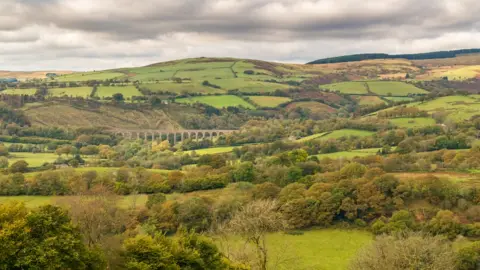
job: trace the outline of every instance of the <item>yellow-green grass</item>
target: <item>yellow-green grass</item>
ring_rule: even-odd
[[[354,96],[354,98],[359,102],[357,103],[361,106],[370,106],[382,104],[383,104],[387,103],[379,97],[377,96]]]
[[[480,75],[480,65],[476,65],[472,66],[467,66],[453,69],[449,69],[446,71],[438,73],[437,73],[433,76],[438,79],[439,78],[447,77],[450,80],[465,80],[479,77]]]
[[[144,84],[140,85],[141,88],[145,88],[153,92],[169,92],[181,94],[184,93],[224,93],[224,90],[206,86],[202,86],[202,82],[197,82],[185,81],[181,83],[176,83],[172,81],[161,81],[161,82],[150,84]]]
[[[420,117],[422,118],[399,118],[391,119],[388,121],[398,127],[405,128],[412,128],[428,126],[435,125],[436,123],[434,119],[432,118]]]
[[[332,139],[338,139],[344,137],[365,137],[370,136],[374,134],[374,132],[362,130],[350,129],[339,129],[341,130],[336,130],[329,133],[319,138],[319,139],[323,140]]]
[[[181,154],[192,154],[194,153],[198,155],[215,154],[225,153],[232,152],[235,147],[231,146],[227,146],[229,147],[216,147],[212,148],[200,149],[188,151],[185,151]]]
[[[119,93],[123,95],[124,98],[130,98],[134,96],[143,96],[143,95],[135,86],[131,85],[126,85],[128,86],[111,86],[105,87],[107,86],[102,86],[98,87],[96,95],[101,98],[111,97],[115,94]]]
[[[175,77],[182,78],[188,78],[195,81],[202,81],[207,80],[211,83],[214,83],[215,78],[216,79],[225,79],[234,78],[234,74],[230,68],[219,68],[215,69],[205,69],[201,70],[183,71],[178,71],[175,75]]]
[[[242,92],[247,93],[263,93],[274,92],[275,90],[279,90],[286,89],[294,87],[284,84],[274,83],[254,80],[246,78],[234,78],[230,79],[221,79],[209,81],[211,83],[219,86],[223,89],[228,90],[234,90],[236,89]]]
[[[75,196],[0,196],[0,203],[6,203],[12,201],[24,202],[27,207],[33,208],[49,204],[57,204],[63,200],[68,200],[68,198],[72,198]],[[122,196],[118,202],[118,206],[124,208],[128,208],[132,207],[135,202],[135,207],[140,207],[144,206],[148,198],[147,195],[142,194],[133,196],[135,195]]]
[[[412,101],[413,99],[414,98],[406,97],[384,97],[385,99],[395,102],[408,101]]]
[[[60,76],[55,79],[55,80],[63,82],[72,81],[79,81],[100,80],[104,80],[117,78],[125,76],[125,74],[119,72],[109,71],[101,71],[97,72],[88,72],[74,73]]]
[[[13,95],[33,95],[36,93],[37,89],[30,88],[32,89],[7,89],[3,91],[0,92],[0,93],[4,94]]]
[[[300,102],[292,102],[285,108],[289,111],[295,110],[296,108],[309,109],[311,113],[319,114],[332,113],[336,111],[335,109],[323,103],[318,102],[314,101],[304,101]]]
[[[357,230],[320,229],[304,231],[302,235],[292,235],[280,233],[274,233],[267,235],[266,241],[270,256],[269,265],[269,269],[286,270],[302,270],[309,269],[338,270],[347,269],[350,262],[358,252],[362,248],[369,244],[373,241],[373,237],[369,232]],[[220,248],[227,246],[236,250],[247,251],[244,253],[254,256],[253,249],[250,245],[244,245],[244,241],[234,236],[230,236],[228,241],[229,245],[225,245],[218,244]]]
[[[91,171],[94,171],[100,174],[112,173],[117,171],[122,168],[114,167],[80,167],[78,168],[72,168],[58,169],[54,171],[59,172],[66,171],[71,171],[79,173]],[[153,169],[146,169],[146,171],[153,173],[168,174],[171,170]],[[32,172],[30,173],[26,173],[23,175],[27,178],[33,177],[38,174],[43,172]]]
[[[230,106],[233,107],[237,107],[241,106],[248,109],[254,109],[255,107],[241,98],[237,96],[229,95],[223,95],[221,96],[200,96],[185,98],[176,99],[175,101],[179,103],[192,104],[197,103],[201,103],[209,105],[213,107],[220,108],[225,108]]]
[[[49,95],[56,96],[70,96],[83,97],[85,98],[90,96],[92,92],[93,88],[91,87],[69,87],[67,88],[58,88],[48,89],[48,91]]]
[[[381,148],[372,148],[368,149],[363,149],[347,151],[343,151],[339,152],[322,154],[317,155],[318,159],[326,158],[330,158],[335,159],[342,158],[349,159],[357,157],[362,157],[367,156],[376,155]]]
[[[416,86],[402,82],[392,81],[369,81],[368,84],[370,91],[378,95],[385,96],[390,96],[388,95],[397,96],[407,96],[410,94],[428,94],[428,91],[416,87]]]
[[[339,91],[340,93],[347,94],[367,94],[368,92],[364,82],[340,82],[342,83],[338,83],[323,85],[318,86],[322,89],[327,89],[331,91]]]
[[[58,157],[59,156],[53,153],[31,153],[21,152],[17,152],[15,153],[10,153],[8,160],[10,165],[17,161],[22,160],[26,161],[29,165],[31,167],[37,167],[41,166],[45,163],[50,163],[55,161]]]
[[[408,104],[409,107],[416,107],[421,110],[427,111],[431,113],[442,111],[448,113],[448,119],[460,122],[470,120],[473,116],[480,115],[480,96],[453,96],[441,97],[430,101],[424,102],[416,102]]]
[[[292,100],[291,99],[287,97],[266,96],[265,96],[249,96],[249,99],[253,101],[256,104],[261,107],[266,107],[273,108],[285,103],[286,103]]]
[[[321,133],[315,134],[305,137],[295,140],[298,142],[305,142],[324,136],[326,134],[328,134],[328,132],[325,132]]]

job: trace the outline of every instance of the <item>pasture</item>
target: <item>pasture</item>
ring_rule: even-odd
[[[295,140],[298,142],[305,142],[324,136],[326,134],[328,134],[328,132],[325,132],[321,133],[315,134],[305,137]]]
[[[213,107],[221,109],[221,108],[232,107],[237,107],[241,106],[248,109],[254,109],[255,107],[241,98],[237,96],[229,95],[223,95],[221,96],[200,96],[185,98],[176,99],[175,101],[179,103],[189,104],[200,103],[206,104]]]
[[[359,250],[369,244],[373,238],[369,232],[357,230],[323,229],[302,231],[301,230],[300,235],[294,235],[279,233],[274,233],[267,235],[266,243],[270,254],[270,260],[269,265],[271,269],[286,270],[323,269],[326,270],[336,270],[347,269],[350,261],[357,253]],[[230,236],[224,241],[217,240],[219,248],[223,250],[228,253],[227,246],[231,252],[232,249],[248,256],[254,256],[252,247],[248,244],[245,245],[238,237]]]
[[[10,88],[12,89],[7,89],[0,92],[1,94],[16,95],[35,95],[37,89],[32,88],[28,89],[16,89]]]
[[[448,114],[447,120],[448,119],[459,122],[463,121],[467,121],[473,117],[473,116],[480,115],[480,95],[472,95],[470,96],[452,96],[442,97],[432,100],[425,102],[417,102],[408,104],[407,106],[412,107],[416,107],[421,110],[424,110],[430,113],[439,112],[444,112]]]
[[[407,96],[410,94],[428,94],[428,91],[415,87],[414,85],[396,81],[369,81],[368,84],[370,91],[378,95],[383,96]]]
[[[362,130],[350,129],[339,129],[341,130],[336,130],[329,133],[319,138],[320,139],[324,140],[333,139],[338,139],[343,137],[347,138],[352,137],[366,137],[375,134],[374,132]]]
[[[50,163],[55,161],[58,157],[59,156],[53,153],[32,153],[20,152],[16,152],[14,153],[10,153],[10,155],[8,159],[10,165],[17,161],[22,160],[26,161],[29,165],[29,167],[37,167],[41,166],[45,163],[48,162]]]
[[[93,72],[89,72],[73,73],[60,76],[56,77],[55,80],[61,82],[79,81],[100,80],[105,80],[117,78],[125,76],[125,74],[119,72],[111,71],[101,71],[95,72],[97,71]]]
[[[323,85],[319,85],[320,89],[327,89],[331,91],[337,91],[344,94],[365,94],[369,93],[366,87],[365,82],[340,82],[342,83],[338,83]]]
[[[188,151],[185,151],[181,154],[191,154],[196,153],[194,154],[198,155],[215,154],[232,152],[235,147],[231,146],[227,146],[229,147],[217,147],[201,149],[192,150]]]
[[[435,120],[432,118],[396,118],[394,119],[390,119],[389,122],[398,127],[403,128],[414,128],[427,126],[431,126],[436,124]]]
[[[385,104],[386,102],[379,97],[377,96],[353,96],[353,98],[357,101],[360,106],[372,106],[381,104]]]
[[[48,89],[48,95],[49,95],[57,97],[68,96],[79,97],[83,97],[85,98],[90,97],[91,94],[93,89],[92,87],[68,87],[64,88],[56,88]]]
[[[286,97],[268,96],[248,96],[249,99],[259,106],[262,107],[274,108],[280,105],[291,101],[291,99]]]
[[[362,157],[367,156],[376,155],[381,148],[372,148],[368,149],[361,149],[348,151],[344,151],[331,153],[320,154],[316,155],[319,159],[327,158],[336,159],[342,158],[347,159],[349,159],[357,157]]]
[[[130,99],[134,96],[143,96],[143,95],[135,86],[131,85],[126,85],[128,86],[110,86],[106,87],[104,86],[100,86],[98,87],[96,95],[101,98],[111,97],[115,94],[118,93],[122,94],[125,99]]]
[[[393,102],[411,101],[413,100],[413,98],[407,97],[383,97],[386,99]]]
[[[321,114],[332,113],[336,111],[335,109],[325,104],[319,102],[313,101],[305,101],[303,102],[294,102],[289,104],[286,108],[289,111],[295,110],[297,108],[308,109],[312,113],[317,114]]]
[[[254,80],[246,78],[234,78],[230,79],[217,79],[209,81],[211,83],[219,86],[223,89],[228,90],[237,90],[244,93],[264,93],[275,92],[273,91],[278,90],[294,88],[286,84],[282,84],[270,82],[266,82],[258,80]]]
[[[154,92],[170,92],[178,94],[199,93],[224,93],[225,91],[215,88],[204,86],[199,82],[183,81],[182,83],[178,83],[171,81],[161,81],[161,82],[149,84],[141,84],[140,87],[148,90]]]

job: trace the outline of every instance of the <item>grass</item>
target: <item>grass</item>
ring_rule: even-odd
[[[287,103],[287,102],[291,101],[291,99],[286,97],[266,96],[249,96],[248,98],[254,102],[256,104],[261,107],[275,108],[281,104]]]
[[[46,162],[50,163],[55,161],[58,157],[59,156],[53,153],[25,153],[21,152],[21,153],[17,152],[19,153],[10,153],[10,156],[8,157],[9,163],[10,165],[17,161],[22,160],[26,161],[29,165],[29,167],[37,167],[41,166]]]
[[[471,65],[473,66],[453,67],[441,67],[437,69],[433,69],[431,72],[430,76],[426,77],[428,79],[439,79],[445,77],[446,77],[450,80],[465,80],[479,77],[480,75],[480,65]]]
[[[286,109],[290,111],[295,109],[298,107],[305,109],[309,109],[311,113],[320,114],[332,113],[336,111],[335,109],[323,103],[318,102],[314,101],[306,101],[302,102],[294,102],[289,104],[286,108]]]
[[[396,119],[391,119],[388,121],[398,127],[405,128],[413,128],[427,126],[435,125],[436,123],[434,119],[432,118],[394,118]]]
[[[183,154],[193,154],[194,151],[197,155],[215,154],[232,152],[235,147],[231,146],[227,146],[229,147],[216,147],[212,148],[200,149],[188,151],[184,151]]]
[[[3,91],[0,92],[0,93],[4,94],[15,95],[34,95],[36,93],[37,89],[30,88],[32,89],[7,89]]]
[[[231,106],[232,107],[237,107],[241,106],[248,109],[254,109],[255,107],[247,102],[241,98],[237,96],[229,95],[223,95],[221,96],[199,96],[195,97],[185,98],[176,99],[175,101],[179,103],[192,104],[197,102],[209,105],[219,109],[222,108]]]
[[[48,89],[48,91],[49,95],[56,96],[56,97],[67,96],[88,97],[91,95],[93,88],[91,87],[69,87],[65,88],[58,88]]]
[[[313,230],[303,231],[301,235],[293,235],[278,233],[269,234],[267,237],[267,248],[270,253],[270,269],[286,270],[307,269],[338,270],[341,269],[347,269],[350,261],[357,253],[362,248],[369,244],[373,239],[371,234],[365,231],[355,230],[323,229]],[[253,255],[251,246],[244,246],[244,242],[236,237],[229,237],[232,248],[239,249],[247,248],[247,253]]]
[[[161,92],[159,91],[167,92],[171,92],[179,94],[188,93],[224,93],[225,91],[218,89],[210,87],[204,86],[199,82],[185,81],[181,83],[176,83],[172,81],[163,81],[158,83],[150,84],[143,84],[139,87],[147,89],[153,92]]]
[[[392,81],[372,81],[368,83],[370,91],[378,95],[383,96],[390,96],[388,95],[397,96],[407,96],[410,94],[426,94],[429,92],[422,89],[418,88],[413,85],[402,82]]]
[[[473,116],[480,115],[480,96],[449,96],[445,97],[441,97],[434,100],[429,101],[425,102],[417,102],[408,104],[408,106],[413,106],[418,108],[418,109],[427,111],[431,113],[443,111],[448,114],[447,120],[448,119],[459,122],[463,121],[467,121],[473,117]]]
[[[347,94],[367,94],[368,92],[364,82],[340,82],[342,83],[338,83],[323,85],[318,86],[322,89],[327,89],[331,91],[339,91],[340,93]]]
[[[362,157],[367,156],[376,155],[380,148],[372,148],[368,149],[364,149],[347,151],[323,154],[316,155],[319,159],[326,158],[336,159],[341,158],[349,159],[357,157]]]
[[[315,134],[305,137],[295,140],[298,142],[305,142],[324,136],[326,134],[328,134],[328,132],[325,132],[321,133]]]
[[[362,130],[350,129],[343,129],[339,130],[336,130],[329,133],[319,138],[323,140],[332,139],[338,139],[344,137],[365,137],[370,136],[374,134],[374,132]]]
[[[370,106],[374,105],[385,104],[386,102],[379,97],[377,96],[354,96],[360,106]]]
[[[5,203],[11,201],[15,201],[24,202],[27,207],[32,208],[41,206],[49,204],[56,204],[60,200],[71,197],[73,196],[0,196],[0,204]],[[148,198],[148,195],[138,195],[136,196],[130,195],[126,196],[122,196],[118,203],[119,207],[128,208],[132,206],[135,201],[136,207],[144,206]]]
[[[125,76],[125,74],[119,72],[109,71],[101,71],[97,72],[90,72],[74,73],[60,76],[56,78],[56,80],[61,82],[74,81],[80,81],[99,80],[103,80],[112,79]]]
[[[143,96],[143,95],[136,87],[132,85],[127,85],[129,86],[114,86],[104,87],[102,86],[98,87],[96,95],[101,98],[110,97],[117,93],[121,93],[125,99],[130,98],[134,96]]]
[[[241,92],[248,93],[266,93],[273,92],[276,90],[281,90],[283,89],[294,88],[289,85],[269,82],[259,81],[247,78],[234,78],[232,79],[225,79],[213,80],[209,82],[216,85],[217,85],[226,90],[232,90],[236,89]]]
[[[414,98],[406,97],[383,97],[386,99],[394,102],[407,101],[412,101],[413,99]]]

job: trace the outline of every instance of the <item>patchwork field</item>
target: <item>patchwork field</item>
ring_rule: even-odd
[[[402,82],[390,81],[372,81],[368,83],[370,91],[378,95],[383,96],[390,96],[388,95],[397,96],[407,96],[410,94],[428,94],[428,91],[418,88],[413,85]]]
[[[233,107],[237,107],[241,106],[248,109],[254,109],[254,106],[250,104],[241,98],[237,96],[229,95],[224,95],[220,96],[200,96],[185,98],[176,99],[175,101],[179,103],[189,104],[200,103],[206,104],[218,108],[225,108],[230,106]]]
[[[177,83],[172,81],[164,81],[153,84],[143,84],[139,87],[147,89],[153,92],[171,92],[179,94],[198,93],[224,93],[225,91],[220,89],[204,86],[199,82],[185,81],[181,83]]]
[[[437,67],[430,69],[427,73],[422,75],[418,77],[418,79],[425,80],[431,80],[440,79],[446,77],[450,80],[455,80],[457,81],[470,79],[475,78],[480,78],[480,65],[476,65],[464,66],[452,65],[448,65]]]
[[[110,87],[99,86],[97,90],[97,96],[101,98],[110,97],[117,93],[121,93],[125,99],[130,99],[134,96],[143,96],[143,95],[136,87],[132,85],[127,85],[129,86],[108,86]]]
[[[10,156],[8,157],[9,163],[10,165],[17,161],[22,160],[26,161],[29,165],[29,167],[37,167],[41,166],[46,162],[50,163],[55,161],[58,157],[59,156],[53,153],[25,153],[21,152],[23,153],[10,153]]]
[[[228,90],[238,90],[244,93],[266,93],[273,92],[276,90],[281,90],[283,89],[294,88],[285,84],[274,83],[254,80],[247,78],[241,79],[235,78],[233,79],[221,79],[209,81],[211,83],[219,86],[223,89]]]
[[[85,98],[90,96],[92,92],[93,88],[91,87],[68,87],[66,88],[58,88],[48,89],[48,94],[52,96],[59,97],[64,96],[83,97]]]
[[[109,71],[100,71],[96,72],[89,72],[73,73],[60,76],[59,76],[54,79],[60,82],[79,81],[99,80],[103,80],[112,79],[120,77],[125,76],[125,74],[119,72]]]
[[[365,137],[370,136],[374,134],[374,132],[362,130],[350,129],[343,129],[339,130],[336,130],[325,135],[319,138],[323,140],[332,139],[338,139],[344,137]]]
[[[323,85],[318,86],[322,89],[327,89],[331,91],[339,91],[340,93],[347,94],[365,94],[369,93],[366,87],[365,82],[341,82],[343,83],[338,83]]]
[[[297,107],[305,109],[308,109],[313,113],[323,114],[328,113],[332,113],[336,111],[335,109],[325,104],[319,102],[311,101],[307,101],[305,102],[294,102],[289,104],[286,108],[289,111],[291,111],[297,108]]]
[[[434,119],[432,118],[394,118],[396,119],[391,119],[388,121],[398,127],[405,128],[411,128],[427,126],[435,125],[436,123]]]
[[[354,99],[358,102],[360,106],[370,106],[374,105],[385,104],[386,102],[379,97],[377,96],[353,96]]]
[[[280,105],[291,101],[291,99],[286,97],[266,96],[248,96],[248,98],[254,102],[256,104],[261,107],[267,107],[272,108],[276,107]]]
[[[8,89],[0,92],[1,94],[16,95],[34,95],[36,93],[37,89]]]
[[[319,159],[326,158],[336,159],[340,158],[351,159],[351,158],[367,156],[376,155],[381,148],[372,148],[368,149],[363,149],[347,151],[336,152],[332,153],[320,154],[316,155]]]
[[[198,155],[215,154],[232,152],[235,147],[231,146],[227,147],[216,147],[212,148],[200,149],[195,150],[187,151],[182,152],[182,154],[191,154],[195,153]]]
[[[414,98],[406,97],[384,97],[385,99],[395,102],[408,101],[412,101],[413,99]]]
[[[480,115],[480,95],[472,95],[470,96],[450,96],[437,98],[437,99],[425,102],[417,102],[408,104],[407,106],[412,107],[417,107],[418,109],[427,111],[430,113],[443,111],[448,114],[447,118],[456,121],[466,121],[472,118],[473,116]]]
[[[371,234],[365,231],[355,230],[323,229],[319,230],[314,230],[302,231],[300,235],[293,235],[277,233],[271,234],[267,236],[267,245],[271,255],[270,266],[271,269],[285,270],[302,270],[309,269],[338,270],[347,269],[350,261],[360,249],[369,244],[373,239]],[[254,256],[253,249],[249,246],[244,246],[244,242],[236,237],[229,237],[227,241],[222,243],[218,241],[220,249],[228,247],[231,249],[240,250],[240,253]]]

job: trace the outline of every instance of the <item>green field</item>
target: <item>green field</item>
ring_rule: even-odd
[[[232,152],[232,150],[236,147],[230,146],[226,147],[216,147],[212,148],[200,149],[188,151],[184,151],[183,154],[193,154],[194,151],[197,155],[215,154]]]
[[[412,107],[417,107],[418,109],[427,111],[430,113],[443,111],[448,114],[448,119],[456,121],[467,121],[473,117],[473,116],[480,115],[480,95],[472,95],[470,96],[453,96],[441,97],[430,101],[424,102],[416,102],[408,104],[407,106]]]
[[[171,92],[179,94],[188,93],[224,93],[225,91],[218,89],[202,85],[201,82],[197,82],[185,81],[181,83],[176,83],[172,81],[162,81],[157,83],[151,84],[141,84],[140,87],[147,89],[153,92],[161,92],[159,91],[167,92]]]
[[[174,100],[179,103],[189,104],[193,104],[197,102],[202,103],[218,108],[222,108],[231,106],[232,107],[236,107],[241,106],[248,109],[254,109],[255,107],[247,102],[241,98],[237,96],[229,95],[224,95],[220,96],[199,96],[187,98],[182,98]]]
[[[266,96],[249,96],[250,100],[251,100],[256,104],[261,107],[266,107],[273,108],[285,103],[286,103],[292,100],[291,99],[286,97]]]
[[[383,97],[386,99],[394,102],[407,101],[412,101],[413,99],[414,98],[406,97]]]
[[[475,65],[473,66],[468,66],[452,69],[436,74],[435,73],[435,78],[440,79],[438,78],[446,77],[450,80],[465,80],[473,78],[476,78],[480,76],[480,65]]]
[[[89,72],[75,73],[64,75],[57,77],[56,76],[56,80],[61,82],[76,81],[80,81],[99,80],[103,80],[112,79],[120,77],[125,76],[125,74],[119,72],[109,71],[101,71],[97,72]]]
[[[128,86],[111,86],[107,87],[101,86],[98,87],[96,95],[101,98],[110,97],[117,93],[121,93],[125,99],[129,99],[133,97],[134,96],[143,96],[143,95],[135,86],[131,85],[126,85]]]
[[[213,80],[209,82],[216,85],[217,85],[226,90],[238,90],[245,93],[266,93],[273,92],[277,90],[292,88],[294,88],[290,86],[285,84],[274,83],[254,80],[246,78],[235,78],[231,79],[225,79]]]
[[[428,92],[422,89],[418,88],[413,85],[402,82],[392,81],[372,81],[368,83],[370,91],[381,96],[390,96],[388,95],[397,96],[407,96],[410,94],[428,94]]]
[[[336,270],[347,269],[350,261],[357,253],[359,250],[369,244],[372,240],[372,236],[369,232],[357,230],[322,229],[305,231],[300,235],[293,235],[277,233],[271,234],[267,236],[267,246],[270,253],[270,269],[285,270],[302,270],[311,269]],[[239,249],[253,257],[251,246],[244,246],[244,242],[236,237],[229,237],[230,248]],[[222,248],[222,245],[218,245]]]
[[[379,97],[377,96],[354,96],[355,100],[357,100],[358,104],[361,106],[370,106],[374,105],[385,104],[386,102]]]
[[[37,167],[41,166],[45,163],[48,162],[50,163],[55,161],[58,157],[59,156],[53,153],[26,153],[22,152],[20,153],[10,153],[10,156],[8,157],[9,163],[10,165],[15,162],[20,160],[24,160],[28,163],[30,167]]]
[[[367,94],[368,92],[364,82],[341,82],[343,83],[338,83],[323,85],[318,86],[322,89],[327,89],[331,91],[339,91],[340,93],[347,94]]]
[[[376,155],[377,153],[381,148],[372,148],[370,149],[365,149],[346,151],[332,153],[322,154],[320,154],[316,156],[320,159],[325,158],[329,158],[336,159],[341,158],[350,159],[356,157],[362,157],[367,156]]]
[[[435,125],[436,123],[434,119],[432,118],[394,118],[396,119],[391,119],[388,121],[398,127],[405,128],[411,128],[427,126]]]
[[[82,97],[87,98],[85,97],[90,97],[91,94],[93,89],[92,87],[69,87],[65,88],[58,88],[48,89],[48,94],[56,97],[67,96]]]
[[[16,201],[25,202],[26,206],[31,208],[45,205],[50,204],[56,204],[60,200],[67,199],[72,196],[0,196],[0,204],[11,201]],[[130,195],[128,196],[122,196],[121,200],[119,200],[119,206],[125,208],[131,207],[134,201],[136,205],[138,207],[144,206],[147,200],[148,196],[146,195],[138,195],[136,196]]]
[[[13,95],[34,95],[36,93],[37,89],[7,89],[0,92],[0,93],[4,94]]]
[[[329,133],[321,137],[320,139],[324,140],[331,139],[336,139],[344,137],[365,137],[370,136],[374,134],[374,132],[362,130],[348,129],[342,129],[340,130],[336,130]]]
[[[298,142],[304,142],[308,141],[324,136],[326,134],[328,134],[328,132],[325,132],[321,133],[315,134],[305,137],[295,140]]]

